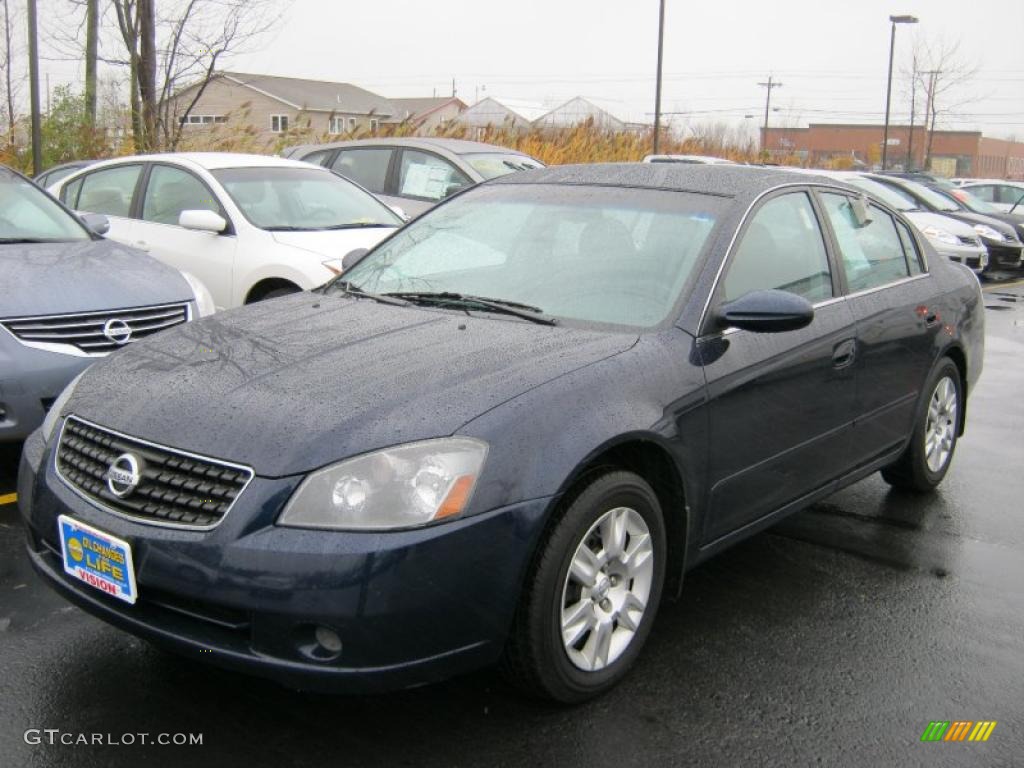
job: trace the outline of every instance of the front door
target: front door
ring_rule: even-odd
[[[808,191],[781,193],[763,203],[744,226],[714,295],[711,309],[757,289],[782,289],[804,296],[816,306],[810,326],[791,332],[760,334],[734,329],[702,336],[699,342],[706,378],[710,412],[710,478],[703,541],[706,545],[765,516],[840,477],[848,464],[848,445],[854,413],[854,321],[846,300],[839,297],[839,286],[833,275],[822,227]]]
[[[140,163],[131,163],[102,168],[88,173],[64,185],[61,190],[60,200],[79,213],[92,213],[105,215],[111,225],[105,237],[126,245],[133,245],[135,221],[132,217],[133,203],[144,166]]]

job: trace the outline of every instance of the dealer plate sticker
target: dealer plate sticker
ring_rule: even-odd
[[[130,545],[124,541],[62,514],[58,521],[64,569],[66,573],[107,594],[131,604],[135,603],[137,595]]]

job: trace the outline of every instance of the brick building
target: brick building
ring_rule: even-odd
[[[768,128],[766,147],[772,160],[795,155],[808,167],[824,166],[837,162],[850,163],[859,167],[876,167],[880,161],[884,129],[883,125],[831,124],[812,124],[805,128]],[[936,130],[933,135],[930,168],[936,174],[948,177],[959,176],[966,177],[1024,179],[1024,143],[986,137],[976,131],[954,131]],[[887,165],[892,169],[923,168],[928,136],[924,127],[915,126],[912,139],[909,126],[890,125]]]

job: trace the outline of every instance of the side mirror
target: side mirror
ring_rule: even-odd
[[[83,222],[89,230],[98,235],[105,235],[110,229],[110,223],[108,218],[104,214],[86,213],[81,216]]]
[[[224,232],[227,228],[227,222],[223,217],[212,211],[206,210],[183,210],[179,216],[178,225],[186,229],[209,232],[217,234]]]
[[[721,327],[733,327],[760,333],[774,333],[795,330],[805,327],[813,321],[814,311],[812,304],[803,297],[786,291],[774,290],[752,291],[739,298],[720,306],[715,314]]]
[[[346,271],[357,263],[365,254],[369,252],[369,248],[358,248],[351,251],[344,256],[342,260],[342,270]]]

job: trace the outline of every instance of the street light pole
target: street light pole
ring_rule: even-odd
[[[661,109],[662,76],[663,56],[664,20],[665,6],[665,0],[660,0],[659,7],[659,21],[657,57],[656,88],[653,145],[653,153],[658,155],[659,151]]]
[[[894,56],[895,32],[897,24],[911,24],[919,22],[916,17],[909,15],[890,15],[891,29],[887,84],[886,104],[881,163],[881,169],[886,171],[891,98],[892,76]]]

